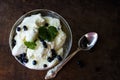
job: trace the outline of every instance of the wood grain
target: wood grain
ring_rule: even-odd
[[[41,71],[31,70],[26,68],[17,62],[12,55],[8,44],[9,34],[13,24],[14,24],[17,19],[25,13],[31,10],[36,9],[49,9],[57,12],[67,20],[71,27],[73,35],[73,43],[71,51],[72,53],[77,47],[77,42],[79,38],[80,37],[84,34],[88,32],[93,31],[97,32],[99,34],[99,38],[97,43],[95,47],[90,51],[86,52],[82,51],[80,52],[66,65],[64,67],[59,73],[57,77],[52,80],[120,80],[120,52],[119,48],[120,40],[119,35],[120,37],[120,22],[119,24],[120,18],[120,1],[118,0],[0,0],[0,80],[44,80],[44,77],[46,73],[46,71]],[[77,64],[78,59],[83,61],[85,65],[84,67],[79,67],[81,66]]]

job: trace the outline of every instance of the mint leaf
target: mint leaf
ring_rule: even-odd
[[[40,36],[43,40],[47,40],[50,41],[51,39],[49,38],[51,38],[49,33],[46,27],[40,27],[39,30],[39,38]]]
[[[48,30],[51,37],[51,41],[56,37],[58,33],[57,29],[53,26],[50,26],[49,28],[48,26]]]
[[[39,37],[43,39],[43,40],[47,40],[50,41],[55,40],[53,39],[57,36],[58,32],[57,30],[54,26],[44,27],[45,26],[39,28]]]
[[[34,42],[28,42],[30,41],[26,42],[28,41],[24,42],[24,43],[27,47],[31,49],[35,49],[36,45],[36,43]]]

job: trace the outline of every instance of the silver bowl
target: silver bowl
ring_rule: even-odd
[[[63,46],[63,52],[64,54],[63,59],[65,59],[69,53],[72,45],[72,33],[70,27],[65,19],[57,13],[53,11],[45,9],[35,9],[37,10],[33,10],[29,12],[28,12],[20,17],[15,23],[12,28],[10,33],[9,40],[9,45],[12,52],[12,40],[15,34],[16,34],[15,30],[16,32],[16,27],[22,22],[25,17],[35,14],[41,13],[42,16],[49,16],[54,18],[58,18],[59,19],[62,26],[62,30],[65,32],[67,37],[65,42]],[[22,64],[16,57],[15,58],[18,62]],[[46,67],[45,69],[47,69]]]

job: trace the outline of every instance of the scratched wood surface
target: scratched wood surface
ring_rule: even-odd
[[[64,67],[59,73],[56,78],[52,79],[53,80],[120,80],[120,49],[119,51],[120,45],[120,15],[120,1],[118,0],[0,0],[0,80],[44,80],[44,77],[46,73],[46,71],[40,71],[32,70],[28,69],[17,62],[13,56],[12,57],[8,42],[10,30],[11,30],[12,26],[18,18],[28,11],[36,9],[49,9],[59,13],[62,16],[66,19],[71,27],[72,32],[73,36],[73,43],[72,48],[70,53],[72,53],[77,47],[77,42],[80,37],[84,34],[88,32],[93,31],[97,32],[99,34],[99,38],[97,43],[95,47],[92,50],[88,51],[82,51],[80,52],[66,65]],[[77,61],[80,61],[80,65],[77,64]]]

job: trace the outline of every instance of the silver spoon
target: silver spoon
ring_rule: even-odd
[[[75,51],[60,63],[56,66],[49,70],[48,71],[45,77],[45,79],[50,79],[55,77],[56,75],[62,68],[74,55],[81,50],[82,50],[86,51],[91,49],[95,44],[98,38],[98,34],[95,32],[90,32],[86,34],[81,37],[78,42],[78,47],[76,51]]]

